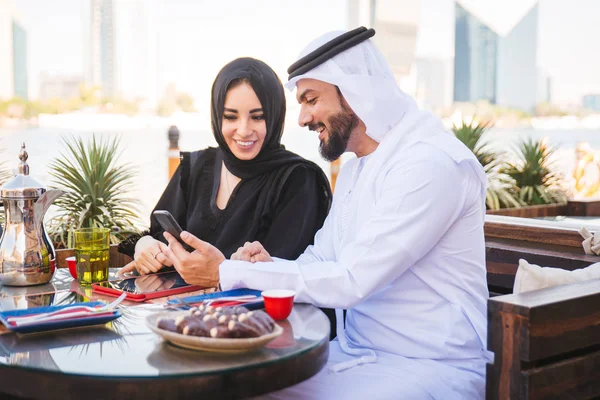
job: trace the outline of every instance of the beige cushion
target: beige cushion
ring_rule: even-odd
[[[600,263],[593,264],[585,268],[572,271],[557,268],[547,267],[542,267],[533,264],[529,264],[526,260],[520,259],[513,289],[514,294],[560,285],[581,282],[596,279],[600,279]]]

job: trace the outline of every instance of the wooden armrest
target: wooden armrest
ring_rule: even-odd
[[[523,399],[548,397],[561,398],[588,398],[600,395],[600,279],[576,284],[564,285],[518,294],[499,296],[490,299],[488,303],[488,349],[495,353],[495,362],[487,367],[486,397],[490,399],[523,398]]]

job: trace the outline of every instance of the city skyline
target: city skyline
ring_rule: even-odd
[[[159,59],[159,48],[160,32],[157,21],[161,12],[159,0],[93,0],[86,4],[92,7],[84,7],[84,38],[89,36],[89,45],[86,52],[86,84],[101,87],[104,95],[108,97],[116,97],[120,95],[133,99],[144,99],[147,108],[155,108],[164,89],[160,76]]]
[[[334,0],[326,3],[310,0],[301,5],[262,0],[250,3],[234,2],[227,6],[206,1],[193,2],[173,1],[164,6],[160,27],[162,32],[160,60],[156,63],[161,72],[163,86],[173,81],[180,90],[191,93],[196,99],[208,98],[211,83],[219,68],[228,61],[239,56],[252,56],[263,59],[272,65],[283,81],[286,77],[285,69],[307,42],[325,31],[347,28],[347,3],[342,0]],[[585,94],[600,92],[600,56],[592,51],[594,37],[600,36],[600,28],[591,17],[600,13],[600,1],[580,0],[577,8],[563,0],[541,0],[539,7],[539,32],[540,42],[537,63],[552,80],[552,99],[560,104],[580,104]],[[59,0],[49,3],[33,0],[20,0],[15,4],[28,33],[29,45],[29,78],[30,94],[38,96],[41,72],[51,75],[86,76],[86,50],[84,46],[84,3],[76,0]],[[419,28],[417,35],[416,57],[450,60],[454,57],[453,0],[421,0],[418,4]],[[315,20],[327,22],[314,24]]]
[[[484,10],[472,7],[469,1],[456,0],[455,15],[456,24],[455,35],[454,101],[471,102],[486,100],[492,104],[532,112],[538,103],[538,90],[537,86],[539,82],[537,60],[538,34],[538,6],[537,1],[527,4],[531,8],[522,8],[506,14],[507,18],[494,24],[489,22],[495,19],[490,10]]]

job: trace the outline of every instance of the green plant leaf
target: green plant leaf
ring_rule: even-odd
[[[520,189],[520,198],[525,204],[532,205],[538,205],[558,203],[567,203],[567,192],[564,186],[562,175],[556,172],[552,159],[555,149],[545,144],[543,140],[536,141],[531,138],[527,138],[519,142],[515,151],[518,157],[516,161],[511,163],[507,163],[502,171],[514,179],[516,184]]]
[[[133,185],[137,172],[128,164],[118,164],[120,142],[118,138],[106,139],[97,138],[95,134],[85,143],[83,139],[72,136],[63,137],[64,151],[50,163],[50,174],[53,178],[52,187],[63,189],[68,192],[53,203],[58,207],[57,215],[48,222],[48,233],[58,247],[68,247],[70,243],[70,232],[79,227],[118,227],[116,231],[111,233],[111,243],[117,243],[131,233],[137,233],[138,209],[140,202],[129,195],[128,191]]]
[[[513,179],[505,173],[500,172],[504,164],[505,155],[503,153],[491,150],[485,140],[484,136],[491,126],[490,122],[468,123],[463,120],[460,126],[453,125],[452,131],[461,142],[472,151],[484,169],[488,179],[488,187],[486,191],[486,208],[494,210],[511,207],[521,207],[523,203],[520,198],[518,192],[519,191]]]

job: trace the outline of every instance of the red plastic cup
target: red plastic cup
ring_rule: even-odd
[[[77,264],[75,255],[70,257],[67,257],[66,259],[68,266],[69,271],[73,278],[76,279],[77,279],[77,270],[76,266]]]
[[[291,290],[286,290],[281,289],[277,290],[269,290],[261,292],[264,300],[265,310],[275,321],[285,320],[290,314],[293,307],[293,301],[295,294],[295,292]]]

